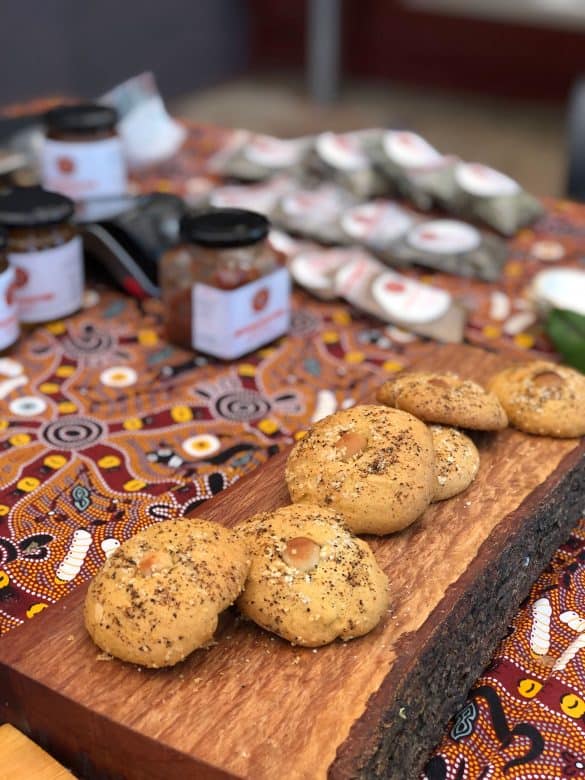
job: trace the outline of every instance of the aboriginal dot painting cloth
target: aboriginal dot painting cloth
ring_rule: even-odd
[[[290,335],[229,365],[173,346],[164,340],[160,302],[138,302],[110,289],[87,289],[83,310],[73,317],[41,327],[25,337],[9,358],[0,358],[0,630],[4,633],[49,607],[96,572],[107,556],[124,540],[150,523],[185,515],[295,440],[313,421],[371,395],[380,382],[413,362],[426,341],[371,319],[338,302],[322,303],[297,290]],[[585,778],[585,525],[582,521],[535,585],[484,675],[478,681],[427,766],[426,778]],[[513,239],[501,282],[495,285],[439,274],[408,272],[456,294],[471,311],[465,338],[470,343],[557,359],[528,301],[527,290],[535,272],[553,265],[579,267],[585,254],[585,208],[567,202],[548,202],[546,216]],[[205,159],[225,142],[228,132],[193,126],[178,158],[134,182],[135,189],[170,191],[189,196],[207,190],[215,181],[206,174]]]

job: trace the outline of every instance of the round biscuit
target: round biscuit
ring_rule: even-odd
[[[321,646],[339,638],[347,640],[366,634],[378,624],[389,604],[387,577],[380,568],[368,544],[352,535],[338,514],[330,510],[306,504],[295,504],[270,512],[261,513],[236,527],[236,531],[247,546],[251,556],[251,566],[245,588],[237,603],[242,613],[262,627],[295,644],[311,647]]]
[[[476,477],[480,463],[479,453],[473,441],[463,433],[455,428],[433,424],[429,426],[433,439],[436,468],[436,487],[433,499],[434,502],[450,498],[466,490]]]

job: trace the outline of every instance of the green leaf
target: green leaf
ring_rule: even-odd
[[[585,316],[569,310],[559,309],[552,309],[549,314],[546,323],[546,330],[554,345],[568,364],[585,374]]]

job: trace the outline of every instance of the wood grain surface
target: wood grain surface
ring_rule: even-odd
[[[1,761],[0,776],[6,780],[71,780],[73,775],[28,738],[9,724],[5,724],[0,727],[0,753]]]
[[[172,670],[147,671],[114,660],[104,661],[83,628],[82,614],[85,586],[0,641],[0,717],[20,725],[84,773],[130,778],[193,777],[304,778],[368,776],[406,778],[415,776],[444,726],[487,661],[528,588],[577,519],[583,504],[585,448],[583,441],[534,437],[511,430],[475,436],[482,460],[476,482],[462,495],[432,506],[413,526],[390,538],[370,540],[380,563],[390,577],[392,595],[389,613],[379,627],[366,637],[313,650],[295,647],[244,622],[232,611],[225,614],[214,647],[199,651]],[[197,514],[230,526],[256,512],[289,503],[283,475],[285,453],[203,506]],[[466,346],[433,347],[421,357],[417,368],[456,370],[462,375],[482,381],[512,360]]]

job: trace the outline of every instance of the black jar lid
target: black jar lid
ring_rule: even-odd
[[[79,104],[60,106],[50,110],[45,115],[45,120],[48,130],[57,132],[79,134],[111,130],[115,128],[118,118],[115,108],[98,104],[84,103]]]
[[[188,242],[212,248],[227,248],[240,247],[254,244],[264,239],[268,233],[270,224],[267,218],[258,213],[242,209],[230,208],[221,208],[182,216],[180,224],[180,231],[182,238]]]
[[[0,226],[16,228],[23,227],[40,227],[64,222],[70,219],[74,213],[75,205],[72,200],[60,194],[46,190],[38,186],[31,187],[16,187],[0,193]]]

